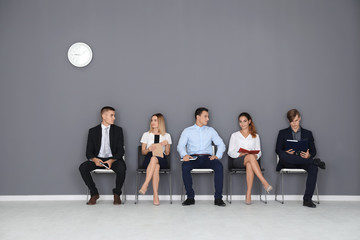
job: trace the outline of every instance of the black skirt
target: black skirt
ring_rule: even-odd
[[[160,167],[160,169],[166,169],[168,168],[168,164],[165,153],[163,158],[159,157],[157,157]],[[145,157],[143,164],[144,169],[146,169],[148,166],[150,162],[152,156],[152,152],[149,152]]]

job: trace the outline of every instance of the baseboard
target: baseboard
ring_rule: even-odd
[[[77,200],[82,201],[86,201],[87,195],[0,195],[0,201],[75,201]],[[320,195],[320,201],[360,201],[360,195]],[[302,201],[303,197],[302,195],[285,195],[284,198],[287,201]],[[212,195],[197,195],[195,200],[212,200],[214,199]],[[139,195],[139,200],[152,200],[152,195]],[[244,195],[233,195],[231,200],[245,200]],[[101,195],[101,200],[113,200],[113,195]],[[159,198],[161,200],[170,200],[170,195],[160,195]],[[173,195],[172,198],[174,201],[181,200],[181,195]],[[135,200],[135,195],[126,195],[126,200]],[[267,197],[268,201],[272,201],[276,199],[274,195],[268,195]],[[258,200],[260,199],[259,195],[252,195],[252,200]],[[226,199],[226,195],[224,195],[223,199]],[[279,195],[278,199],[282,197]],[[312,199],[315,200],[316,196]],[[264,198],[264,194],[262,197]]]

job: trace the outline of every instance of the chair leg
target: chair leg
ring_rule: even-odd
[[[139,178],[138,180],[139,176],[139,174],[137,171],[136,178],[136,187],[135,196],[135,200],[134,204],[137,204],[138,200],[138,186]]]
[[[181,194],[181,202],[183,202],[185,197],[184,194],[184,185],[182,182],[182,186],[181,189],[182,187]]]
[[[125,184],[123,184],[122,198],[122,204],[125,204],[126,200],[125,188]]]
[[[230,191],[229,189],[230,193],[230,202],[229,202],[231,205],[232,201],[232,173],[230,173],[229,178],[229,187]]]
[[[228,171],[227,175],[226,190],[226,201],[229,202],[228,198],[229,196],[229,177],[230,173]]]
[[[169,186],[170,200],[170,204],[172,204],[172,193],[171,178],[171,172],[169,172]]]
[[[284,204],[284,191],[283,187],[284,189],[283,184],[283,172],[281,175],[281,183],[282,197],[282,204]]]
[[[90,192],[89,188],[87,188],[86,201],[87,203],[89,200],[89,193],[90,195],[89,191]]]
[[[279,202],[283,204],[284,203],[284,199],[283,197],[282,201],[278,200],[278,197],[280,181],[282,182],[282,173],[279,173],[277,176],[276,184],[275,195],[275,201]],[[282,187],[283,184],[281,182],[281,190],[283,195],[283,187],[282,189],[283,185]]]
[[[315,203],[320,204],[319,195],[318,186],[316,182],[316,186],[317,198],[317,202]]]

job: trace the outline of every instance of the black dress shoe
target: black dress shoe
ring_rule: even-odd
[[[195,203],[195,199],[193,198],[188,198],[181,204],[184,206],[194,205]]]
[[[304,200],[303,202],[303,206],[309,207],[312,208],[316,208],[316,206],[313,202],[312,200]]]
[[[313,159],[314,166],[315,165],[322,169],[326,169],[326,165],[325,162],[322,161],[318,158],[317,158]]]
[[[215,205],[223,207],[226,206],[225,202],[221,199],[215,199],[214,202]]]

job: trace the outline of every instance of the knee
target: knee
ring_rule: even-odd
[[[85,172],[87,168],[86,166],[86,162],[83,162],[79,167],[79,171],[81,172]]]
[[[158,163],[158,159],[155,157],[151,157],[150,161],[153,163],[156,163],[154,164]]]
[[[308,174],[312,175],[316,175],[318,172],[318,167],[314,165],[311,165],[311,167],[309,167],[307,171],[308,171]]]
[[[249,162],[247,162],[245,166],[247,168],[245,169],[251,170],[252,168],[251,167],[251,163]]]
[[[190,172],[192,170],[191,166],[189,162],[183,162],[182,167],[182,171],[185,173]]]
[[[248,154],[246,158],[250,161],[254,162],[255,160],[256,162],[256,156],[253,154]]]
[[[219,171],[223,171],[223,167],[222,163],[218,160],[213,160],[215,161],[214,164],[214,170]]]
[[[114,172],[119,173],[125,173],[126,170],[126,166],[125,162],[121,160],[117,160],[117,161],[113,163],[112,168],[113,171],[114,169]]]

